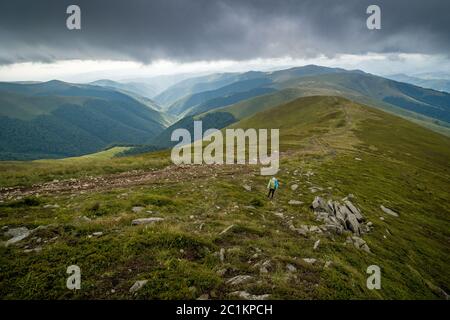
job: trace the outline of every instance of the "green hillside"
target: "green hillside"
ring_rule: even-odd
[[[10,83],[0,83],[0,160],[54,158],[80,155],[95,152],[115,143],[136,144],[144,143],[164,130],[171,123],[171,118],[151,107],[145,98],[130,96],[123,92],[97,86],[70,84],[58,81],[52,81],[45,83],[26,84]]]
[[[387,77],[396,81],[408,83],[412,84],[416,86],[433,89],[439,91],[444,91],[448,93],[450,93],[450,80],[446,79],[425,79],[417,77],[414,77],[403,74],[396,74]]]
[[[258,167],[247,165],[187,165],[178,167],[170,164],[169,151],[122,158],[102,159],[97,162],[87,160],[56,160],[0,163],[0,186],[29,185],[25,187],[0,189],[0,228],[3,240],[8,241],[7,230],[23,226],[33,231],[31,235],[10,246],[0,246],[0,298],[5,299],[21,298],[110,299],[196,299],[203,296],[212,299],[240,298],[269,299],[441,299],[448,298],[450,274],[448,268],[450,225],[449,215],[450,139],[396,116],[338,97],[315,96],[297,99],[244,118],[232,127],[280,128],[281,138],[280,188],[271,202],[266,197],[268,177],[260,176]],[[355,235],[349,230],[338,233],[324,226],[310,207],[316,196],[342,202],[346,196],[361,212],[366,230],[360,237],[365,249],[354,242]],[[70,291],[65,288],[66,267],[76,263],[82,270],[82,290]],[[366,268],[377,264],[381,270],[381,290],[368,290]],[[134,219],[153,217],[159,221],[144,225],[131,225]],[[133,294],[130,289],[137,280],[147,280],[142,288]],[[396,212],[397,216],[383,212],[381,205]]]

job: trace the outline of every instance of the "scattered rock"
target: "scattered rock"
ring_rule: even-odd
[[[318,259],[312,258],[303,258],[303,262],[304,261],[309,264],[314,264],[317,260]]]
[[[137,213],[138,213],[144,210],[146,208],[139,206],[136,206],[132,207],[132,212]]]
[[[370,253],[371,252],[369,247],[366,242],[366,241],[361,238],[356,236],[352,236],[352,237],[347,238],[347,242],[352,243],[355,247],[368,253]]]
[[[298,234],[306,237],[307,235],[308,229],[303,226],[299,227],[301,228],[296,228],[291,220],[290,219],[287,223],[288,228],[292,231],[298,233]]]
[[[208,300],[209,299],[209,295],[207,294],[203,294],[196,299],[198,300]]]
[[[275,212],[274,215],[280,218],[284,218],[284,214],[280,212]]]
[[[324,264],[324,268],[328,268],[332,265],[332,261],[326,261],[325,266]]]
[[[226,268],[222,269],[217,270],[217,271],[216,273],[221,276],[224,276],[226,274],[227,270]]]
[[[396,212],[390,209],[385,207],[382,204],[380,207],[383,212],[390,215],[395,217],[399,217],[399,214]]]
[[[96,237],[99,237],[103,235],[103,232],[94,232],[92,235]]]
[[[36,252],[38,252],[42,251],[42,247],[35,247],[37,248],[30,249],[26,249],[25,248],[24,253]]]
[[[129,290],[130,293],[132,293],[136,292],[142,288],[148,281],[149,280],[139,280],[138,282],[137,280]]]
[[[302,201],[294,200],[290,200],[288,203],[288,204],[293,205],[300,205],[304,203]]]
[[[291,185],[291,190],[294,191],[298,189],[298,184],[295,184]]]
[[[155,217],[151,217],[149,218],[145,218],[135,219],[132,221],[132,225],[150,224],[157,222],[163,221],[164,219],[165,218]]]
[[[313,249],[315,250],[318,249],[320,243],[320,239],[318,240],[314,243]]]
[[[48,205],[44,205],[43,208],[46,209],[50,208],[51,209],[55,209],[61,207],[57,204],[52,204],[54,205],[50,204],[46,204]]]
[[[225,258],[225,249],[223,248],[221,248],[219,252],[219,257],[221,262],[223,263]]]
[[[243,188],[247,191],[251,191],[252,189],[252,187],[248,185],[243,185]]]
[[[229,226],[219,233],[219,235],[224,235],[228,233],[231,229],[235,227],[235,225],[233,224]]]
[[[236,291],[231,293],[230,294],[230,295],[238,297],[242,299],[249,300],[265,300],[269,298],[270,296],[270,294],[257,295],[253,295],[245,291]]]
[[[287,264],[286,267],[287,271],[290,272],[296,272],[297,270],[297,269],[294,265],[290,264]]]
[[[269,260],[265,260],[264,262],[256,264],[255,266],[259,266],[259,272],[262,273],[268,273],[271,266],[271,261]]]
[[[239,275],[237,276],[236,276],[227,280],[226,283],[233,286],[242,284],[251,280],[254,277],[247,275]]]

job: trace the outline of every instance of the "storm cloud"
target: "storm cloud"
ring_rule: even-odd
[[[49,62],[68,59],[94,59],[131,60],[146,63],[161,59],[184,62],[203,60],[239,60],[282,57],[305,58],[323,55],[330,57],[340,54],[389,53],[418,53],[447,55],[450,51],[450,1],[423,0],[348,0],[344,1],[330,0],[321,1],[305,0],[153,0],[86,0],[34,1],[13,0],[0,2],[0,65],[18,62]],[[368,30],[366,26],[366,9],[371,3],[381,6],[382,30]],[[66,8],[72,4],[80,5],[82,18],[82,30],[67,30],[66,25]]]

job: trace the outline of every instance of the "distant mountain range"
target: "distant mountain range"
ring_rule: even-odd
[[[108,80],[99,80],[89,84],[74,84],[57,81],[42,82],[0,83],[0,159],[31,159],[75,156],[96,151],[114,144],[138,144],[142,150],[150,150],[148,146],[166,148],[171,146],[170,136],[173,129],[183,127],[190,129],[195,119],[203,119],[205,128],[222,128],[261,112],[301,97],[314,96],[338,96],[395,114],[447,135],[450,131],[450,93],[428,89],[419,86],[377,76],[358,70],[349,70],[309,65],[302,67],[266,72],[221,73],[184,79],[184,77],[155,96],[150,85],[139,81],[119,82]],[[166,85],[175,79],[171,76],[164,80]]]
[[[237,103],[241,101],[275,91],[290,89],[297,90],[298,96],[321,95],[334,95],[346,97],[356,101],[402,114],[412,113],[439,121],[450,122],[450,94],[395,81],[356,70],[349,71],[337,68],[330,68],[311,65],[302,67],[270,72],[250,72],[239,74],[227,74],[189,79],[189,86],[175,85],[167,89],[154,99],[162,105],[168,113],[181,117],[196,114]],[[207,88],[214,89],[198,92],[196,88]],[[175,96],[179,97],[176,101],[167,105]],[[160,99],[169,95],[172,99]],[[179,94],[185,94],[181,98]]]
[[[407,75],[403,74],[396,74],[387,77],[389,78],[398,81],[407,83],[426,88],[428,88],[440,91],[444,91],[448,93],[450,92],[450,79],[441,79],[425,78],[421,78]]]
[[[142,82],[119,82],[105,79],[103,80],[99,80],[89,83],[92,85],[107,87],[117,89],[136,94],[143,97],[147,98],[151,98],[156,95],[158,91],[155,87],[150,84]]]

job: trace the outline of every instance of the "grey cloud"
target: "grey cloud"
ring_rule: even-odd
[[[342,53],[359,54],[369,52],[393,52],[444,54],[450,52],[450,25],[448,17],[450,10],[450,1],[423,0],[349,0],[345,1],[329,0],[321,1],[303,0],[179,0],[124,0],[46,0],[34,1],[12,0],[0,2],[0,63],[31,61],[49,62],[61,59],[129,59],[148,63],[156,59],[166,59],[185,61],[228,59],[239,60],[285,56],[298,57],[309,57],[321,54],[331,56]],[[82,31],[70,31],[65,28],[66,9],[69,4],[78,4],[82,11]],[[382,10],[382,30],[370,31],[364,26],[367,17],[365,10],[369,4],[379,4]]]

